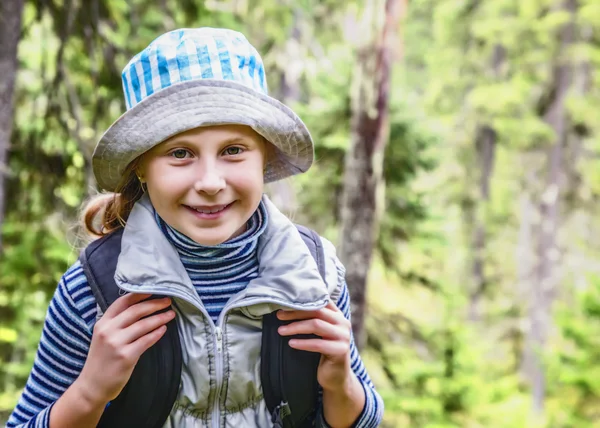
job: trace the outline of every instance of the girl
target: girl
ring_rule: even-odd
[[[61,279],[48,311],[35,363],[22,396],[9,420],[7,427],[95,427],[107,405],[117,396],[127,382],[140,355],[162,337],[168,322],[175,318],[184,354],[179,395],[164,427],[266,427],[272,424],[263,399],[260,382],[261,316],[278,309],[278,318],[294,322],[278,329],[281,335],[314,334],[317,338],[291,339],[291,347],[321,354],[317,378],[323,395],[317,426],[348,427],[376,427],[382,419],[383,404],[370,381],[353,341],[349,319],[350,305],[343,269],[330,242],[323,240],[328,274],[323,282],[312,257],[293,224],[263,194],[264,184],[308,170],[313,160],[313,144],[307,128],[295,113],[268,95],[262,59],[241,33],[223,29],[204,28],[176,30],[160,36],[129,62],[122,74],[127,110],[103,135],[93,154],[93,170],[99,186],[110,192],[91,201],[84,211],[85,226],[94,236],[105,236],[123,227],[122,244],[114,279],[124,294],[101,315],[79,261]],[[213,346],[216,332],[223,349]],[[163,295],[167,298],[147,300],[150,295]]]

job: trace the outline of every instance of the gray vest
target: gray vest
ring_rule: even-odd
[[[176,250],[163,234],[156,223],[150,201],[145,195],[134,207],[123,233],[121,253],[118,260],[115,279],[120,288],[129,292],[153,293],[171,296],[177,313],[177,323],[183,351],[183,364],[179,395],[164,428],[185,428],[218,427],[237,428],[273,426],[263,396],[260,378],[260,359],[262,316],[278,309],[312,310],[324,307],[330,298],[337,300],[343,278],[343,268],[335,255],[335,249],[331,243],[323,239],[326,258],[326,284],[321,278],[314,260],[294,225],[264,196],[269,219],[267,227],[258,242],[259,275],[244,290],[232,297],[223,310],[216,325],[209,316],[194,288]]]

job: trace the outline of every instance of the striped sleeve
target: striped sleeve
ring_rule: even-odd
[[[49,426],[49,416],[51,407],[78,376],[85,362],[91,341],[92,330],[96,315],[96,306],[95,301],[80,264],[76,262],[62,277],[49,305],[33,367],[21,396],[7,423],[8,428],[44,428]]]
[[[363,362],[360,356],[353,337],[352,336],[350,346],[352,369],[360,381],[364,389],[366,398],[365,405],[361,414],[353,426],[357,428],[370,428],[379,426],[382,420],[384,407],[383,400],[377,392],[367,372]],[[339,298],[336,303],[338,307],[347,319],[350,320],[350,302],[349,291],[346,283],[344,280]]]

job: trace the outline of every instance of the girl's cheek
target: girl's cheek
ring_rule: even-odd
[[[184,181],[189,180],[194,180],[195,177],[199,177],[196,170],[192,167],[171,166],[167,166],[160,169],[158,176],[162,180],[168,179]]]
[[[263,171],[260,167],[259,169],[240,166],[236,168],[232,168],[227,171],[227,177],[230,181],[234,181],[243,184],[245,181],[248,185],[251,182],[261,181],[263,176]]]

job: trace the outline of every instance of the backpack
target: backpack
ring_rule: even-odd
[[[306,428],[314,426],[320,404],[319,386],[317,380],[317,370],[321,354],[293,349],[288,344],[290,337],[283,337],[277,332],[278,327],[289,322],[278,320],[275,311],[263,317],[261,353],[261,379],[265,401],[272,418],[273,426],[279,428]],[[158,342],[141,355],[128,382],[118,396],[107,406],[97,426],[101,428],[161,428],[171,412],[179,390],[182,366],[181,346],[175,318],[167,324],[167,331]],[[82,267],[97,303],[103,312],[121,295],[114,278],[118,257],[121,251],[122,228],[91,243],[79,256]],[[319,235],[312,230],[300,225],[295,225],[317,264],[321,277],[325,280],[325,264],[323,248]],[[307,334],[293,337],[307,337]]]

